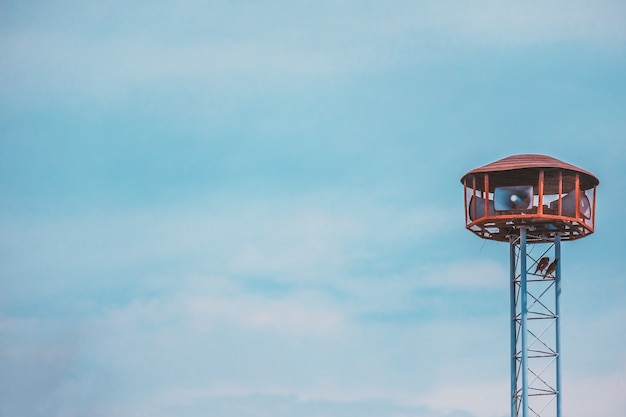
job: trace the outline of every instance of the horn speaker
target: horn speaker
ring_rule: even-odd
[[[531,209],[533,204],[533,186],[507,186],[505,187],[496,187],[494,194],[494,200],[495,210],[500,211],[505,211],[524,210]]]

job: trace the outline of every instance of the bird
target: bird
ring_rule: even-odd
[[[539,272],[543,272],[546,268],[548,265],[550,260],[549,257],[543,257],[538,261],[537,266],[535,272],[536,275]]]
[[[559,258],[555,258],[553,262],[548,266],[543,277],[544,279],[549,275],[555,272]]]

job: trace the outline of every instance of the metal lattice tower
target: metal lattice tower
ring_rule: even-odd
[[[597,178],[592,174],[574,166],[544,155],[514,155],[470,171],[461,180],[464,186],[466,228],[481,238],[509,243],[510,255],[510,362],[511,384],[510,397],[511,417],[561,417],[562,388],[561,383],[560,324],[561,268],[562,262],[560,242],[582,238],[594,232]]]
[[[528,245],[528,231],[523,227],[519,236],[511,237],[510,246],[511,275],[510,288],[511,328],[511,416],[522,416],[561,415],[560,350],[560,269],[560,235],[556,235],[553,242],[537,256],[533,252],[538,248]],[[558,259],[555,270],[549,273],[544,269],[539,271],[540,261],[546,258],[553,260]],[[527,404],[527,411],[522,407]]]

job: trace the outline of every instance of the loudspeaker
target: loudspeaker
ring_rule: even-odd
[[[469,208],[468,206],[469,212],[469,218],[473,221],[477,219],[481,218],[485,216],[485,199],[480,197],[473,198],[475,197],[470,198]],[[489,215],[492,216],[496,214],[495,211],[494,204],[492,200],[488,200]],[[476,213],[476,216],[474,216],[474,209]]]
[[[574,218],[576,211],[576,203],[575,192],[571,192],[561,198],[562,212],[562,216],[570,217]],[[590,219],[591,213],[591,205],[589,200],[584,191],[580,191],[579,212],[581,216],[586,219]],[[550,205],[550,209],[558,210],[558,200],[554,200]]]
[[[495,189],[494,198],[495,210],[500,211],[525,210],[532,208],[533,202],[533,186],[509,186],[505,187],[498,187]]]

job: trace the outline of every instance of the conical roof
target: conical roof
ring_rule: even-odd
[[[590,189],[599,184],[598,178],[591,173],[573,165],[549,156],[537,154],[521,154],[519,155],[512,155],[467,172],[461,179],[461,183],[463,183],[475,174],[488,173],[492,174],[499,179],[498,183],[517,183],[525,177],[536,177],[540,169],[557,171],[560,170],[570,171],[579,174],[581,189]]]

